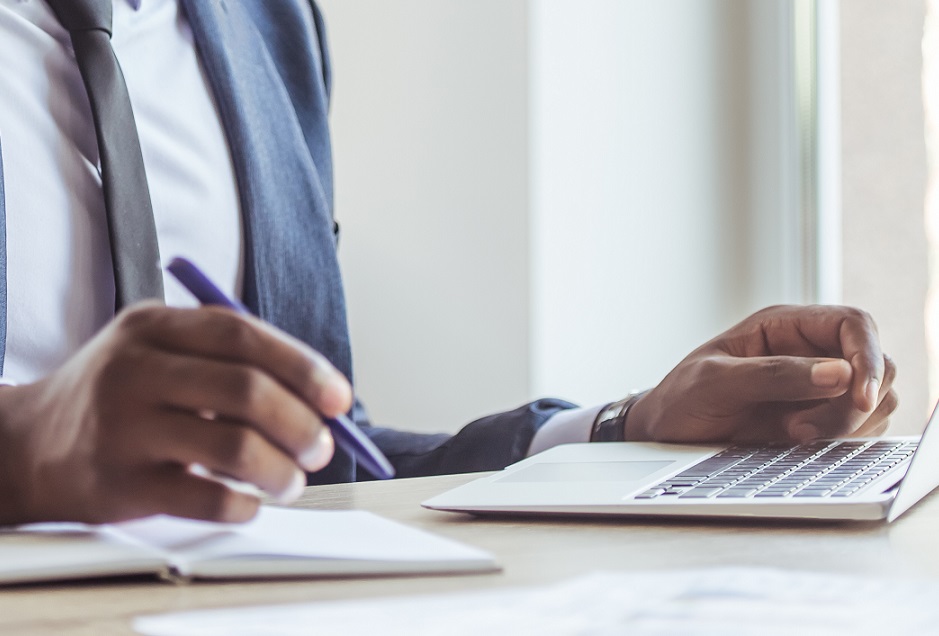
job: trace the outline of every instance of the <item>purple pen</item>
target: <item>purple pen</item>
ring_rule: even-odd
[[[366,435],[346,415],[340,415],[335,418],[321,417],[332,433],[337,444],[356,459],[362,466],[377,478],[386,479],[393,477],[395,472],[390,462]],[[226,307],[241,313],[250,313],[244,305],[226,295],[197,267],[187,259],[177,256],[166,268],[202,305],[217,305]]]

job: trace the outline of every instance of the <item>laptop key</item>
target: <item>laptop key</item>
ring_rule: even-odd
[[[731,488],[718,494],[716,498],[741,498],[748,497],[757,492],[756,488]]]
[[[728,487],[733,484],[737,480],[714,479],[710,479],[698,485],[697,487],[702,488],[724,488]]]
[[[707,498],[713,496],[724,489],[721,488],[704,488],[698,487],[684,493],[678,498]]]
[[[705,498],[713,497],[734,498],[761,496],[766,498],[790,496],[809,497],[849,496],[901,462],[906,461],[916,448],[916,442],[836,442],[821,440],[796,447],[782,444],[759,447],[732,447],[703,460],[671,478],[663,481],[636,497],[650,499],[658,497]]]

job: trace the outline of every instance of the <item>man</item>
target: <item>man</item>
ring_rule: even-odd
[[[357,478],[354,461],[335,449],[321,418],[349,411],[404,476],[497,468],[559,442],[612,439],[683,441],[790,439],[880,434],[896,404],[893,364],[882,353],[871,317],[848,307],[781,307],[766,309],[696,350],[649,393],[621,401],[610,420],[558,400],[543,400],[469,424],[455,436],[414,434],[372,427],[353,396],[348,336],[333,237],[331,160],[326,119],[330,74],[321,16],[309,0],[112,0],[94,0],[0,0],[0,210],[5,220],[2,357],[4,386],[0,391],[0,524],[45,520],[109,521],[159,513],[228,521],[248,520],[260,505],[257,497],[212,478],[206,471],[246,481],[287,502],[298,496],[310,472],[315,483]],[[149,223],[158,238],[159,258],[188,255],[268,323],[215,308],[180,308],[191,301],[167,279],[165,301],[127,302],[125,264],[157,278],[158,291],[136,297],[163,296],[159,263],[146,258],[147,234],[128,250],[119,233],[144,231]],[[128,82],[125,93],[112,72],[103,84],[110,97],[129,94],[136,123],[114,135],[107,115],[116,107],[101,96],[100,70],[112,47]],[[147,168],[142,194],[120,206],[126,183],[136,181],[134,147]]]

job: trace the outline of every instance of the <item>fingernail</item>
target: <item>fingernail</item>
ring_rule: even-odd
[[[312,379],[315,384],[320,387],[336,383],[338,381],[339,377],[337,372],[331,368],[323,364],[318,364],[314,367],[313,372]]]
[[[811,381],[814,386],[822,388],[834,388],[839,386],[842,382],[844,378],[844,364],[840,361],[834,360],[832,361],[818,362],[812,366],[811,373]]]
[[[871,378],[868,382],[865,389],[865,397],[869,405],[869,411],[873,411],[877,404],[877,400],[880,387],[880,381],[875,378]]]
[[[334,448],[333,439],[329,430],[325,428],[322,428],[316,441],[311,447],[302,453],[298,459],[302,467],[310,472],[314,472],[325,467],[332,457]]]
[[[330,367],[316,366],[313,372],[312,380],[317,392],[315,397],[318,401],[317,407],[329,411],[337,408],[337,412],[348,409],[345,397],[348,390],[344,377],[337,371]]]
[[[290,504],[298,500],[303,493],[306,486],[306,478],[304,473],[298,470],[295,473],[292,481],[290,485],[277,499],[278,503],[285,504]]]
[[[807,423],[796,423],[789,427],[790,436],[800,442],[806,442],[820,437],[819,431],[814,425]]]

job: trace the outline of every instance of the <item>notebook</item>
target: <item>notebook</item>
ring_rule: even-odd
[[[491,554],[363,511],[316,511],[263,506],[255,520],[245,524],[220,524],[160,516],[118,524],[97,526],[58,523],[36,524],[0,530],[0,584],[150,574],[169,580],[204,579],[248,579],[475,572],[499,569]]]
[[[648,443],[575,444],[559,446],[423,502],[426,508],[482,514],[509,513],[517,514],[754,517],[893,521],[939,485],[939,407],[934,411],[921,438],[913,437],[820,440],[801,445],[775,444],[756,447],[683,445]]]

